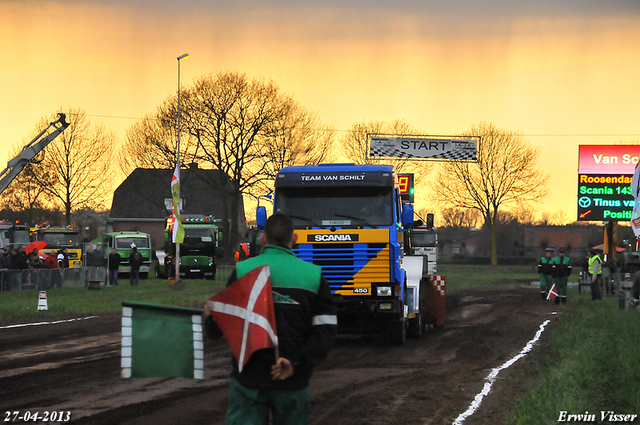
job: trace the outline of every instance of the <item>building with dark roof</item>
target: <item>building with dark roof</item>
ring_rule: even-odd
[[[544,255],[546,248],[553,248],[555,251],[561,247],[567,249],[569,254],[575,257],[585,257],[590,247],[589,240],[591,239],[598,240],[590,236],[590,227],[585,225],[569,226],[558,226],[542,225],[540,226],[529,227],[524,229],[524,241],[525,255],[529,257],[539,257]]]
[[[107,231],[138,231],[151,234],[152,248],[161,250],[164,246],[164,231],[167,221],[171,217],[172,199],[170,186],[173,170],[151,169],[136,168],[115,191],[107,227]],[[180,170],[180,189],[181,207],[180,211],[182,215],[198,214],[211,215],[218,219],[224,219],[223,208],[227,204],[227,218],[231,217],[231,202],[225,202],[225,194],[221,187],[221,180],[226,183],[227,194],[233,186],[226,175],[216,170],[207,170],[194,167]],[[240,197],[238,216],[238,233],[246,232],[246,223],[242,198]]]

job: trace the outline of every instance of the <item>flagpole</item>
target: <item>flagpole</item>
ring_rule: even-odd
[[[180,168],[180,146],[181,124],[181,98],[180,69],[180,60],[189,57],[188,52],[177,57],[178,67],[178,120],[177,143],[177,165],[176,167],[178,180],[179,180]],[[175,282],[178,282],[180,279],[179,275],[180,259],[180,243],[176,241],[176,253],[174,261],[175,265]],[[180,190],[178,187],[178,204],[174,207],[179,214],[180,212]]]

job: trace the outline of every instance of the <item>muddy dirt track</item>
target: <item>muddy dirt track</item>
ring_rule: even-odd
[[[431,331],[418,339],[408,339],[405,346],[389,346],[380,338],[339,338],[327,361],[316,370],[311,384],[312,424],[448,424],[465,411],[482,388],[489,372],[514,356],[534,337],[541,324],[548,319],[552,320],[531,354],[500,374],[491,392],[476,412],[465,420],[465,424],[502,424],[504,409],[535,380],[540,365],[538,361],[550,329],[561,319],[563,307],[540,300],[536,288],[523,288],[515,290],[485,292],[465,291],[448,297],[448,316],[445,326]],[[58,324],[0,329],[0,412],[6,420],[6,411],[70,411],[73,424],[224,424],[231,354],[224,341],[205,340],[205,379],[201,381],[185,379],[121,379],[120,374],[120,315],[103,315],[98,317]]]

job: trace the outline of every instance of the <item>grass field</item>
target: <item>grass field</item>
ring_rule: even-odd
[[[532,425],[557,423],[563,411],[568,414],[595,414],[597,421],[572,421],[580,423],[613,423],[608,420],[602,420],[601,413],[632,414],[640,415],[640,357],[638,350],[640,342],[640,312],[636,310],[619,310],[617,297],[611,297],[598,301],[592,301],[589,294],[578,295],[576,291],[570,298],[570,308],[559,324],[550,334],[550,351],[537,354],[537,361],[543,362],[543,370],[538,381],[510,412],[507,424]],[[629,423],[640,423],[637,416],[634,421]]]
[[[447,293],[454,293],[458,290],[463,289],[485,289],[512,288],[527,285],[534,281],[539,281],[539,276],[536,270],[536,265],[526,266],[515,266],[501,265],[497,266],[477,265],[438,264],[438,274],[446,276]]]
[[[206,300],[225,287],[231,268],[219,268],[215,281],[205,280],[186,280],[175,285],[166,280],[154,279],[141,279],[139,286],[134,287],[130,285],[128,279],[121,279],[118,286],[103,287],[99,290],[89,290],[85,287],[79,288],[55,288],[47,291],[48,311],[37,311],[39,291],[24,291],[4,292],[0,293],[0,324],[14,323],[18,321],[47,321],[75,315],[87,315],[101,313],[117,313],[122,309],[121,301],[134,301],[155,304],[202,308]]]
[[[37,311],[38,291],[4,292],[0,294],[0,325],[21,320],[53,320],[75,314],[116,313],[120,311],[122,301],[133,301],[157,304],[202,308],[204,301],[222,289],[232,268],[219,267],[215,281],[199,280],[187,280],[182,284],[174,285],[165,280],[153,279],[141,279],[138,287],[131,287],[127,278],[121,278],[119,287],[103,287],[99,290],[88,290],[84,288],[55,288],[47,291],[48,311]],[[442,265],[438,272],[446,276],[448,293],[454,293],[458,290],[471,288],[477,289],[511,288],[537,280],[538,276],[533,266],[499,266],[495,267],[479,265]]]
[[[640,357],[638,349],[640,345],[640,312],[636,310],[619,310],[618,297],[605,297],[599,301],[592,301],[589,294],[579,295],[577,289],[570,287],[568,308],[559,324],[549,334],[548,351],[536,354],[528,360],[536,363],[540,367],[541,373],[537,382],[523,398],[504,404],[514,406],[507,414],[509,425],[534,425],[558,423],[562,411],[568,414],[596,414],[597,423],[613,423],[606,419],[602,421],[601,412],[607,413],[639,415],[632,423],[640,423]],[[438,273],[446,276],[447,291],[450,295],[461,289],[485,289],[508,288],[529,284],[540,279],[534,266],[499,266],[442,264],[438,266]],[[594,423],[573,420],[574,423]],[[577,279],[577,275],[572,275],[569,280]]]

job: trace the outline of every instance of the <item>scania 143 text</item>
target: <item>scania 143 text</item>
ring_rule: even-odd
[[[338,330],[344,333],[383,332],[393,343],[404,344],[408,330],[415,335],[421,334],[424,312],[420,308],[422,277],[423,257],[405,257],[406,233],[413,223],[413,205],[403,202],[393,166],[387,165],[322,164],[315,166],[301,166],[284,168],[278,174],[275,181],[274,212],[281,212],[292,218],[298,238],[292,252],[300,258],[320,266],[330,286],[338,307]],[[266,207],[258,207],[257,216],[258,227],[262,227],[266,219]],[[409,275],[417,276],[417,279],[408,279]]]

